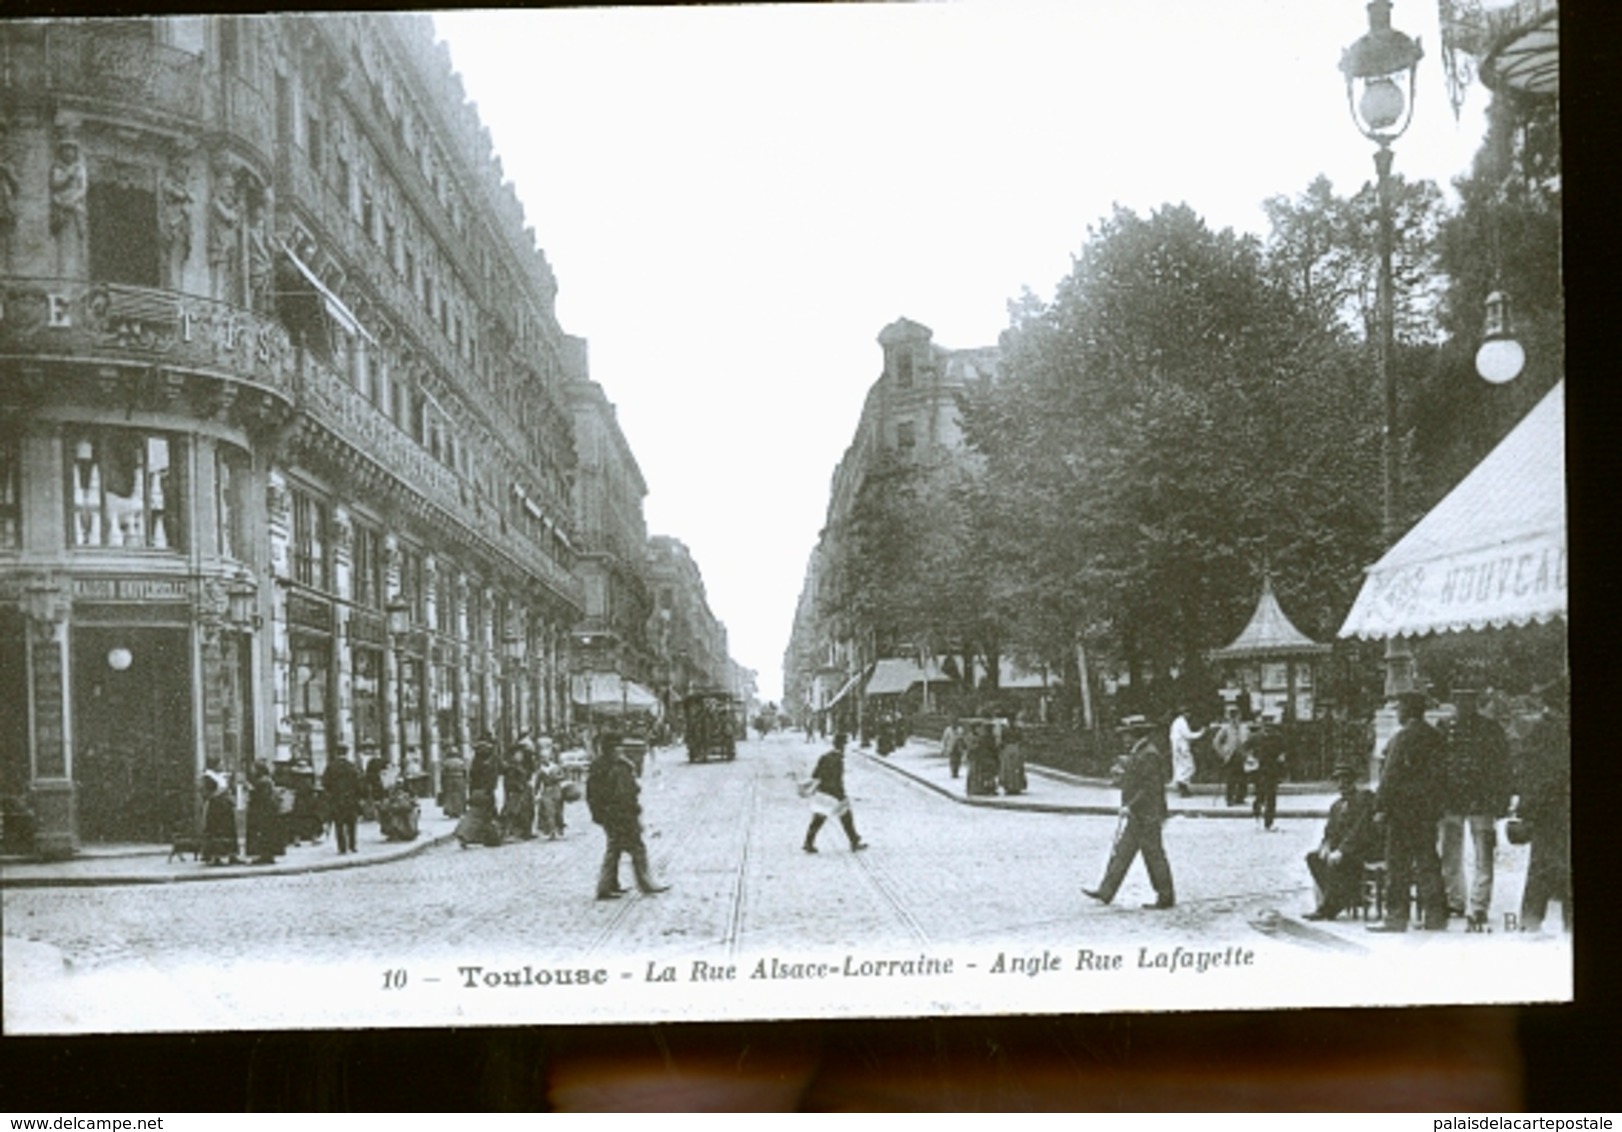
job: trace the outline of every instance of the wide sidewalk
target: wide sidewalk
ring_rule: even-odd
[[[913,736],[900,749],[881,757],[874,748],[855,748],[873,764],[899,773],[962,804],[985,807],[1046,812],[1113,815],[1119,812],[1119,790],[1105,779],[1082,776],[1027,763],[1028,790],[1018,795],[970,796],[965,795],[965,772],[954,779],[938,742]],[[1167,797],[1169,814],[1182,817],[1254,820],[1250,805],[1227,806],[1222,784],[1194,784],[1192,797],[1183,797],[1168,788]],[[1339,792],[1323,783],[1284,783],[1280,788],[1277,804],[1278,819],[1324,819]]]
[[[370,866],[406,858],[453,839],[457,819],[443,817],[436,803],[423,804],[417,840],[406,842],[384,840],[376,822],[360,822],[356,852],[340,855],[330,834],[319,842],[293,845],[274,863],[265,865],[250,864],[209,866],[188,855],[172,856],[168,846],[142,844],[85,846],[73,857],[53,862],[12,857],[0,858],[0,888],[154,884],[220,880],[303,873]]]

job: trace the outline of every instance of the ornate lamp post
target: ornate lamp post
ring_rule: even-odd
[[[1405,132],[1412,118],[1417,67],[1424,54],[1418,41],[1392,28],[1390,0],[1373,0],[1367,6],[1369,31],[1344,51],[1339,65],[1345,79],[1349,113],[1361,134],[1378,145],[1374,157],[1377,176],[1379,274],[1377,296],[1376,370],[1384,395],[1383,477],[1384,481],[1383,534],[1387,547],[1400,536],[1400,476],[1397,438],[1398,408],[1396,381],[1390,362],[1394,350],[1393,245],[1390,173],[1393,157],[1390,145]],[[1387,638],[1385,695],[1389,698],[1413,687],[1412,656],[1403,640]]]
[[[394,655],[394,672],[395,678],[393,699],[394,711],[391,723],[396,735],[395,767],[401,781],[409,781],[407,744],[406,665],[406,641],[412,627],[412,610],[410,604],[397,596],[385,604],[386,627]]]

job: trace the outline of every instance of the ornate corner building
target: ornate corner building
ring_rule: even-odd
[[[36,852],[66,855],[85,842],[161,841],[192,817],[198,771],[308,756],[319,771],[338,744],[389,758],[423,795],[435,791],[441,757],[479,737],[567,726],[569,634],[584,611],[573,499],[576,460],[569,384],[585,378],[555,315],[556,282],[427,16],[255,17],[0,23],[0,705],[0,769],[8,843],[26,823]]]
[[[876,340],[883,354],[883,370],[868,391],[854,436],[832,475],[826,520],[808,560],[789,643],[784,655],[785,707],[792,712],[818,714],[837,708],[879,651],[872,625],[858,624],[841,612],[839,563],[846,550],[842,542],[863,483],[886,461],[928,469],[945,462],[969,458],[959,419],[958,396],[979,382],[995,378],[1001,357],[998,347],[949,349],[934,343],[931,328],[903,317],[882,328]]]

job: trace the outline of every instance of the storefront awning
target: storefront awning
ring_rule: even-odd
[[[849,678],[834,696],[825,703],[820,710],[831,708],[838,704],[861,680],[863,673],[859,672]]]
[[[884,658],[876,662],[865,689],[868,695],[890,695],[906,693],[913,685],[926,681],[926,670],[916,662],[908,658]],[[927,680],[932,683],[943,683],[950,680],[932,657],[928,663]]]
[[[1345,638],[1374,639],[1543,623],[1567,615],[1567,584],[1563,381],[1557,384],[1493,451],[1370,569],[1364,584],[1338,636]]]
[[[280,246],[287,261],[320,299],[329,317],[348,334],[363,338],[372,345],[376,345],[376,339],[368,333],[348,307],[329,289],[314,271],[284,243]]]
[[[627,712],[658,713],[661,705],[655,694],[635,681],[622,678],[619,674],[611,672],[576,674],[572,680],[572,699],[577,706],[601,712]]]

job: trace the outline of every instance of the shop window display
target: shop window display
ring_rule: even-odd
[[[184,508],[183,444],[166,436],[120,429],[82,430],[69,436],[71,506],[70,538],[73,546],[173,550],[185,549],[181,519]]]

